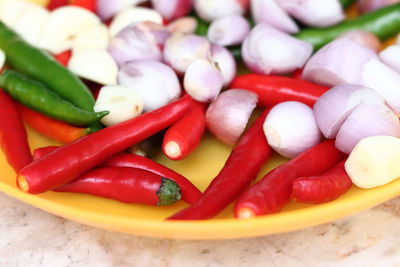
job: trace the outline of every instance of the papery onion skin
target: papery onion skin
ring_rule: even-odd
[[[241,15],[245,13],[248,7],[250,0],[217,0],[219,1],[213,0],[193,0],[193,6],[195,10],[197,15],[205,21],[210,22],[216,19],[224,16],[233,14],[237,14]]]
[[[110,19],[113,16],[123,7],[123,0],[112,0],[114,1],[106,0],[98,0],[97,2],[96,9],[96,13],[103,21],[106,20]]]
[[[288,101],[277,104],[272,108],[265,121],[263,127],[268,143],[276,152],[285,157],[292,158],[317,144],[321,141],[321,135],[314,117],[313,110],[308,106],[300,102],[292,101]]]
[[[235,77],[236,76],[237,68],[236,62],[233,56],[230,51],[226,48],[225,47],[214,44],[212,44],[211,49],[211,58],[214,63],[216,63],[223,76],[224,80],[223,86],[225,87],[229,85]]]
[[[355,108],[363,104],[384,103],[384,99],[373,89],[353,84],[339,84],[329,90],[320,97],[318,99],[314,105],[313,108],[314,115],[318,126],[324,137],[330,139],[335,138],[339,130],[343,123]]]
[[[348,118],[344,122],[339,131],[336,137],[335,146],[344,153],[350,154],[352,150],[360,140],[366,137],[380,135],[385,135],[399,137],[400,135],[400,124],[397,116],[386,104],[377,104],[373,105],[361,105],[354,109]]]
[[[378,37],[374,34],[373,33],[361,30],[354,30],[356,31],[352,31],[346,32],[338,37],[337,39],[349,39],[358,43],[364,46],[365,47],[369,48],[376,52],[378,52],[381,50],[382,44]]]
[[[372,59],[365,63],[360,71],[361,80],[360,78],[360,84],[373,89],[384,98],[384,99],[391,108],[399,114],[400,114],[400,75],[395,71],[386,65],[378,59]]]
[[[276,0],[253,0],[250,2],[250,6],[252,17],[256,24],[261,23],[265,23],[270,25],[282,31],[289,33],[295,33],[299,32],[299,28],[292,18],[282,9]]]
[[[250,31],[250,25],[247,19],[239,15],[234,14],[232,15],[228,15],[217,19],[212,22],[209,27],[207,34],[207,38],[212,42],[219,45],[223,46],[236,45],[242,43],[242,42]]]
[[[400,74],[400,45],[392,45],[388,47],[380,52],[379,55],[380,60],[386,65],[388,66]]]
[[[110,42],[108,49],[108,51],[114,59],[119,66],[122,66],[124,63],[135,60],[162,60],[162,53],[156,41],[155,37],[151,37],[151,35],[145,32],[141,27],[137,25],[133,25],[127,27],[118,33]]]
[[[188,67],[185,73],[183,84],[186,91],[191,97],[200,102],[208,102],[213,100],[217,97],[221,90],[223,85],[224,79],[222,74],[214,63],[206,59],[199,59],[192,62]]]
[[[189,13],[192,7],[192,0],[171,0],[167,1],[163,0],[151,0],[152,5],[154,9],[158,11],[166,20],[170,21],[186,15]]]
[[[220,94],[214,102],[212,102],[206,112],[206,116],[207,128],[221,141],[231,146],[235,144],[244,130],[252,112],[257,104],[257,94],[240,89],[231,89]]]
[[[345,16],[341,5],[338,0],[303,0],[299,1],[287,0],[278,0],[278,2],[283,9],[295,18],[304,24],[309,26],[316,27],[326,27],[334,25],[344,20]]]
[[[96,7],[96,14],[104,21],[108,20],[125,7],[136,5],[146,1],[147,0],[97,0]]]
[[[351,40],[345,39],[338,39],[329,43],[316,52],[309,60],[306,64],[303,71],[303,79],[316,83],[328,86],[334,86],[342,83],[359,84],[360,80],[360,72],[364,64],[371,59],[377,58],[376,53],[372,50],[361,45]]]
[[[211,44],[206,38],[194,35],[186,35],[179,33],[175,33],[168,38],[165,44],[163,52],[163,57],[164,61],[174,69],[178,74],[182,76],[186,71],[191,62],[198,59],[211,59]]]
[[[111,22],[109,26],[109,30],[112,37],[116,35],[127,26],[147,21],[151,21],[155,23],[162,24],[164,19],[162,17],[156,10],[144,7],[127,7],[118,12]]]
[[[166,64],[153,60],[143,60],[141,61],[134,61],[126,63],[122,66],[118,75],[118,80],[119,84],[127,87],[143,98],[144,102],[144,106],[143,111],[146,112],[159,108],[178,98],[181,92],[181,89],[179,81],[174,71]]]
[[[260,23],[253,28],[247,36],[242,45],[242,57],[244,62],[248,68],[255,72],[263,74],[284,74],[289,73],[303,66],[311,55],[313,50],[312,45],[308,43],[295,38],[264,23]]]

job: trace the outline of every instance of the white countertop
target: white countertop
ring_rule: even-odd
[[[91,264],[96,267],[109,266],[188,266],[192,267],[203,266],[297,266],[400,266],[400,197],[374,208],[327,224],[292,232],[276,235],[244,239],[209,241],[171,240],[133,236],[119,233],[111,232],[72,222],[45,212],[0,193],[0,266],[86,266]]]

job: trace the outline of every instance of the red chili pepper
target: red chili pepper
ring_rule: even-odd
[[[117,200],[126,203],[136,203],[152,205],[169,205],[174,203],[180,199],[181,193],[179,186],[172,180],[151,172],[139,169],[126,167],[107,167],[94,169],[87,172],[76,179],[54,190],[60,192],[84,193]]]
[[[344,157],[344,154],[335,148],[334,140],[327,140],[309,149],[287,162],[277,167],[268,173],[259,181],[244,192],[237,201],[234,208],[235,217],[240,218],[247,218],[272,213],[278,212],[287,204],[290,199],[292,188],[292,183],[294,179],[305,176],[318,175],[331,168]]]
[[[201,195],[200,190],[193,185],[189,180],[180,174],[150,159],[142,156],[128,153],[121,152],[114,155],[109,158],[99,166],[106,167],[128,167],[140,169],[149,171],[154,173],[171,179],[177,183],[181,189],[182,195],[182,199],[189,204],[191,204],[198,200]],[[42,147],[34,150],[33,155],[34,161],[53,151],[59,147],[57,146],[49,146],[47,147]]]
[[[70,5],[81,7],[93,12],[94,13],[96,13],[97,1],[98,0],[71,0],[70,3]]]
[[[237,76],[232,82],[229,88],[239,88],[251,91],[258,95],[258,106],[267,106],[286,101],[299,101],[312,107],[318,98],[329,89],[329,88],[303,80],[296,79],[288,77],[280,76],[256,74],[246,74]]]
[[[36,148],[33,152],[33,160],[37,160],[41,158],[47,154],[59,148],[59,146],[45,146],[47,147],[42,147]]]
[[[302,79],[303,69],[297,69],[292,73],[291,77],[295,79],[300,79],[300,80]]]
[[[27,165],[32,161],[32,157],[28,143],[26,130],[23,123],[15,103],[5,92],[0,89],[0,144],[1,148],[5,154],[7,161],[11,166],[17,172]]]
[[[56,55],[54,55],[54,58],[61,64],[66,67],[68,67],[68,64],[70,59],[72,55],[71,49]]]
[[[108,127],[101,130],[85,136],[73,142],[60,147],[56,150],[40,159],[33,162],[20,171],[17,177],[17,184],[22,191],[33,193],[40,193],[54,189],[74,179],[83,173],[98,165],[113,154],[120,152],[152,135],[174,123],[177,120],[188,110],[192,102],[191,96],[185,96],[178,100],[153,111],[145,113],[133,119]]]
[[[128,153],[119,153],[111,157],[101,164],[101,166],[118,167],[129,167],[147,170],[157,174],[171,179],[177,183],[180,187],[182,192],[182,199],[185,200],[188,204],[192,204],[198,200],[201,195],[200,190],[193,185],[189,180],[180,174],[150,159],[142,156]]]
[[[205,114],[206,107],[205,103],[201,103],[194,100],[192,105],[188,112],[167,130],[164,136],[162,147],[165,155],[171,159],[175,160],[179,160],[184,158],[191,154],[199,145],[202,137],[204,133],[206,127],[206,123]]]
[[[64,6],[68,4],[69,0],[50,0],[47,5],[46,8],[51,11],[62,6]]]
[[[87,128],[81,128],[72,126],[64,122],[50,118],[46,116],[39,112],[33,110],[25,106],[20,104],[18,107],[21,115],[24,120],[33,128],[37,131],[46,136],[56,140],[62,143],[69,143],[83,136],[87,135],[91,131]]]
[[[298,178],[293,181],[292,192],[292,198],[297,202],[318,204],[331,201],[337,198],[345,193],[349,190],[352,185],[352,182],[350,178],[347,174],[344,167],[345,159],[331,169],[324,173],[320,175],[308,177],[304,177]]]
[[[213,180],[202,195],[197,202],[168,218],[176,220],[180,219],[191,220],[212,218],[216,215],[236,199],[239,195],[256,177],[261,168],[271,154],[271,149],[266,140],[263,130],[263,124],[270,109],[266,109],[261,115],[246,132],[232,151],[225,164],[219,173]]]

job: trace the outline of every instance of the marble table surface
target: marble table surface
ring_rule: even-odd
[[[63,219],[33,207],[0,193],[0,266],[58,266],[86,266],[91,264],[96,267],[113,266],[186,266],[194,267],[201,266],[294,266],[298,267],[307,266],[400,266],[400,198],[394,199],[376,207],[333,222],[297,231],[275,235],[244,239],[207,241],[173,240],[141,237],[106,231]]]

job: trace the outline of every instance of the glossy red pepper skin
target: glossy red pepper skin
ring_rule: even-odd
[[[76,6],[87,9],[88,10],[94,12],[92,13],[96,13],[97,0],[70,0],[70,5]]]
[[[309,149],[285,163],[268,172],[262,179],[249,188],[240,196],[235,204],[234,211],[236,218],[246,218],[248,215],[253,216],[258,216],[278,212],[289,202],[292,189],[292,183],[294,179],[305,176],[318,175],[331,168],[339,161],[344,158],[344,154],[335,148],[334,140],[327,140]]]
[[[179,160],[184,158],[191,154],[199,145],[205,130],[206,126],[206,117],[205,119],[206,104],[194,101],[191,107],[187,113],[170,127],[166,132],[164,136],[162,147],[165,155],[171,159],[175,160]]]
[[[214,217],[236,199],[239,195],[256,177],[261,168],[271,155],[271,149],[266,140],[263,130],[263,123],[270,109],[271,108],[267,108],[246,132],[232,151],[224,166],[216,177],[212,181],[198,201],[193,204],[189,207],[184,209],[168,218],[171,220],[191,220],[208,219]]]
[[[76,179],[54,190],[62,193],[63,192],[83,193],[108,198],[117,200],[126,203],[137,203],[151,205],[159,205],[160,201],[157,193],[162,185],[162,176],[156,174],[151,172],[139,169],[124,167],[106,167],[93,169],[80,176]]]
[[[299,79],[281,76],[254,74],[244,74],[235,77],[230,86],[230,88],[241,88],[256,93],[258,96],[258,105],[264,107],[286,101],[298,101],[312,107],[318,98],[330,88]]]
[[[15,172],[17,172],[27,165],[32,162],[32,157],[29,146],[25,127],[18,111],[16,103],[3,91],[0,88],[0,146],[4,153],[9,164],[13,168]]]
[[[153,111],[145,113],[135,118],[103,129],[94,133],[85,136],[73,142],[60,147],[56,150],[40,159],[33,162],[19,172],[17,178],[17,184],[22,191],[36,194],[48,191],[56,188],[74,179],[83,173],[96,166],[112,155],[122,151],[152,135],[174,123],[177,120],[187,111],[193,101],[188,95],[178,100]]]
[[[142,156],[128,153],[121,152],[111,157],[102,163],[101,166],[118,167],[131,167],[146,170],[155,173],[164,177],[169,178],[174,181],[180,186],[182,193],[182,199],[189,204],[192,204],[198,200],[202,194],[200,190],[196,187],[186,178],[180,174],[150,159]]]
[[[60,147],[58,146],[47,146],[45,147],[41,147],[34,149],[32,155],[33,153],[33,160],[37,160],[41,158],[47,154],[48,154],[53,151]]]
[[[68,67],[68,64],[70,59],[72,55],[71,49],[56,55],[54,55],[54,58],[61,64],[65,67]]]
[[[63,6],[68,5],[69,1],[70,0],[50,0],[47,6],[46,7],[47,9],[51,11],[55,9]]]
[[[99,165],[105,167],[130,167],[149,171],[155,173],[164,177],[169,178],[177,183],[181,189],[182,195],[182,199],[189,204],[191,204],[198,200],[201,195],[201,191],[196,187],[185,177],[169,168],[143,156],[133,154],[124,152],[120,152],[112,156]],[[33,155],[34,161],[53,151],[59,147],[57,146],[49,146],[47,147],[42,147],[34,150]]]
[[[345,160],[343,160],[326,172],[320,175],[308,177],[303,177],[295,179],[293,183],[292,190],[292,197],[296,202],[318,204],[328,202],[336,199],[348,191],[352,187],[352,182],[350,178],[347,174],[344,166]]]

